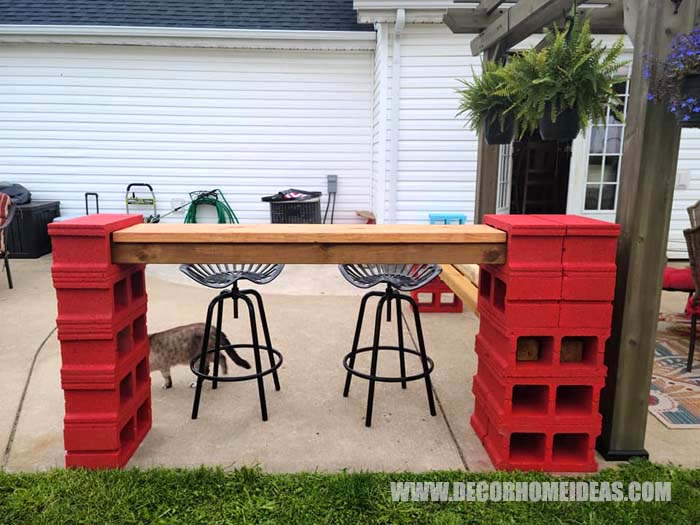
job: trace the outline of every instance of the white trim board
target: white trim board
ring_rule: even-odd
[[[374,50],[376,41],[376,33],[372,31],[306,31],[194,28],[173,28],[118,26],[68,26],[26,25],[0,25],[0,43],[9,44],[74,44],[97,45],[129,45],[181,47],[263,49],[338,50]]]

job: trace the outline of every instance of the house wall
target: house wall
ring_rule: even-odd
[[[124,190],[130,182],[149,182],[155,187],[161,214],[195,190],[221,188],[243,222],[269,222],[269,207],[259,198],[290,187],[326,191],[326,174],[339,175],[338,222],[356,221],[355,210],[371,208],[372,51],[314,51],[174,48],[130,46],[17,45],[0,46],[0,180],[11,180],[29,187],[35,199],[60,200],[63,215],[84,214],[83,192],[98,191],[102,212],[124,212]]]

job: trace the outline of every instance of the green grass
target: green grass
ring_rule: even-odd
[[[0,471],[0,523],[88,524],[197,523],[218,524],[229,523],[352,524],[385,523],[389,524],[544,523],[551,525],[562,523],[700,524],[700,470],[687,470],[660,466],[641,461],[616,469],[607,470],[588,478],[600,481],[672,481],[672,499],[671,503],[480,503],[458,502],[444,503],[392,502],[389,481],[561,480],[565,478],[529,473],[502,473],[474,474],[459,472],[443,472],[424,474],[359,473],[321,474],[265,474],[255,468],[226,472],[219,469],[168,469],[109,471],[56,470],[38,474],[10,474]]]

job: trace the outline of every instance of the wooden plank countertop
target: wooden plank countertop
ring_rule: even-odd
[[[287,263],[320,264],[355,263],[479,263],[502,264],[505,260],[506,233],[485,225],[363,225],[273,224],[246,225],[180,224],[139,224],[112,233],[112,258],[114,263]]]

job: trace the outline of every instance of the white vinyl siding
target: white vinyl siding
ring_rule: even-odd
[[[388,155],[389,141],[388,130],[390,107],[389,93],[390,85],[390,57],[391,35],[389,31],[389,24],[384,23],[376,25],[377,37],[373,68],[373,106],[372,139],[372,208],[379,223],[384,223],[387,215],[387,191]]]
[[[674,196],[669,234],[668,251],[668,257],[672,259],[687,259],[687,250],[683,230],[690,227],[687,208],[700,199],[700,129],[682,129],[681,142],[679,154],[677,184],[674,192]],[[684,172],[687,184],[680,184],[683,171]]]
[[[478,141],[476,134],[465,127],[464,119],[455,118],[459,105],[459,97],[456,91],[461,85],[458,79],[472,78],[472,67],[477,74],[480,69],[480,58],[471,56],[468,46],[471,35],[453,35],[446,26],[435,24],[408,24],[402,35],[401,100],[398,178],[397,223],[427,223],[429,212],[466,213],[468,222],[473,222]]]
[[[186,199],[191,190],[221,188],[242,222],[269,222],[269,207],[259,198],[290,187],[326,192],[326,174],[338,174],[339,188],[336,221],[357,221],[354,211],[371,208],[372,53],[367,51],[298,51],[198,49],[121,46],[18,45],[0,47],[0,179],[25,184],[37,199],[60,200],[63,215],[80,215],[84,209],[83,192],[99,192],[102,212],[123,212],[125,186],[132,182],[152,183],[157,193],[160,214],[168,210],[175,199]]]

